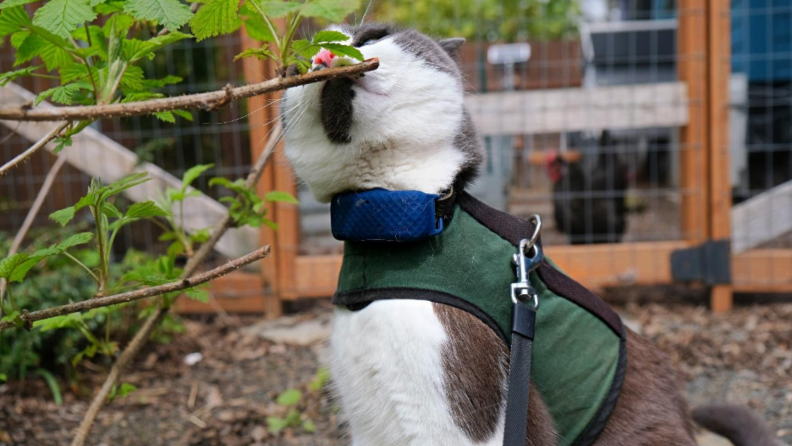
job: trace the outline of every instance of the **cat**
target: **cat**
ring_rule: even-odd
[[[282,118],[286,129],[285,150],[297,176],[320,202],[329,202],[336,193],[373,189],[412,190],[435,194],[450,190],[463,191],[476,176],[483,161],[481,145],[464,103],[464,86],[458,56],[464,39],[454,38],[437,41],[414,30],[367,22],[359,27],[335,26],[330,29],[345,33],[366,58],[379,57],[380,67],[356,79],[339,79],[288,89],[284,95]],[[478,318],[458,308],[423,300],[380,300],[354,311],[339,305],[334,311],[334,327],[330,342],[332,382],[348,419],[353,446],[438,445],[501,445],[503,441],[506,381],[509,358],[506,344]],[[617,403],[593,444],[601,446],[632,445],[695,445],[691,419],[667,357],[643,338],[626,329],[626,369]],[[538,389],[532,387],[527,444],[537,446],[561,444],[552,417]],[[352,63],[350,59],[323,51],[311,62],[314,70]]]

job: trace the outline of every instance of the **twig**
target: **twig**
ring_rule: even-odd
[[[159,306],[155,311],[146,321],[124,350],[112,368],[99,392],[95,395],[87,411],[83,420],[77,430],[71,446],[83,446],[97,415],[124,368],[132,361],[154,330],[166,316],[171,307]],[[215,226],[209,240],[201,246],[194,256],[190,259],[185,267],[183,275],[191,275],[198,265],[204,261],[219,240],[232,225],[233,220],[227,212],[222,221]],[[260,155],[247,177],[246,186],[250,187],[258,183],[264,169],[280,139],[282,132],[282,128],[279,123],[274,129],[267,142],[265,149]]]
[[[38,311],[24,313],[20,316],[27,325],[36,321],[107,306],[139,300],[145,298],[182,290],[200,285],[227,274],[242,267],[267,256],[270,251],[269,246],[265,246],[246,255],[230,261],[221,266],[210,271],[169,283],[104,297],[95,298]],[[16,326],[11,321],[6,322],[0,322],[0,331]]]
[[[27,214],[22,226],[16,234],[11,246],[6,256],[9,257],[17,252],[23,240],[36,217],[53,184],[55,179],[66,160],[66,157],[62,152],[57,158],[55,162],[50,169],[38,194]],[[4,279],[0,279],[0,299],[2,299],[6,289],[7,283]],[[2,314],[2,309],[0,309],[0,317]]]
[[[302,85],[343,77],[355,77],[379,67],[378,58],[372,58],[355,65],[312,72],[303,75],[287,77],[279,77],[259,83],[235,88],[228,90],[224,89],[212,92],[134,102],[89,106],[75,106],[35,109],[31,110],[20,108],[0,108],[0,120],[43,121],[82,120],[94,120],[104,118],[136,116],[157,112],[196,108],[212,110],[219,103],[234,101]]]
[[[1,166],[0,167],[0,174],[3,174],[36,152],[57,136],[70,122],[63,122],[56,127],[32,146],[16,157],[9,162]],[[62,119],[56,119],[59,121]]]

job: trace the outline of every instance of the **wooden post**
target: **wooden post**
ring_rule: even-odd
[[[731,211],[731,189],[729,161],[729,82],[731,71],[730,2],[725,0],[708,0],[708,53],[709,119],[708,172],[709,196],[708,210],[710,215],[708,238],[716,240],[729,239],[731,235],[730,215]],[[730,310],[732,306],[732,285],[715,285],[711,292],[711,307],[714,312],[722,312]]]
[[[264,303],[263,310],[268,317],[279,317],[282,313],[282,296],[294,289],[294,268],[298,243],[297,210],[294,205],[277,203],[268,205],[271,219],[279,224],[279,230],[275,232],[263,225],[261,232],[261,244],[271,244],[273,255],[261,261],[261,272],[267,294]],[[279,109],[276,100],[280,98],[280,94],[273,94],[254,97],[248,100],[251,152],[254,160],[263,150],[273,125],[279,117]],[[292,173],[285,159],[282,142],[277,147],[272,160],[265,170],[257,187],[260,197],[272,190],[279,190],[295,194],[296,190]],[[245,78],[248,83],[258,82],[276,75],[274,63],[251,58],[245,58],[243,62]],[[243,48],[257,47],[261,44],[250,38],[243,29],[242,34]]]
[[[687,126],[682,128],[679,162],[680,174],[681,206],[680,210],[682,234],[685,239],[696,244],[704,242],[708,235],[708,221],[706,207],[708,191],[706,174],[707,170],[708,125],[707,50],[707,0],[678,0],[678,31],[677,36],[678,54],[677,58],[679,79],[687,84],[689,117]]]

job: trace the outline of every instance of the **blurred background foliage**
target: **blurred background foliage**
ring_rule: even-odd
[[[371,3],[369,14],[377,20],[394,22],[406,26],[414,27],[431,35],[447,37],[454,36],[464,37],[470,40],[479,40],[509,42],[529,40],[561,40],[577,36],[578,21],[580,17],[580,6],[577,0],[391,0]]]

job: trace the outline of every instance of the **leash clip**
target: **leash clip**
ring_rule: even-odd
[[[519,244],[518,252],[512,257],[516,267],[517,282],[511,283],[511,298],[514,304],[520,303],[535,310],[539,307],[538,294],[530,282],[529,277],[530,272],[534,271],[540,265],[543,260],[543,254],[541,246],[537,243],[542,224],[539,214],[535,214],[530,217],[530,221],[534,221],[535,227],[534,232],[530,239],[522,239]],[[531,300],[531,306],[526,302]]]

